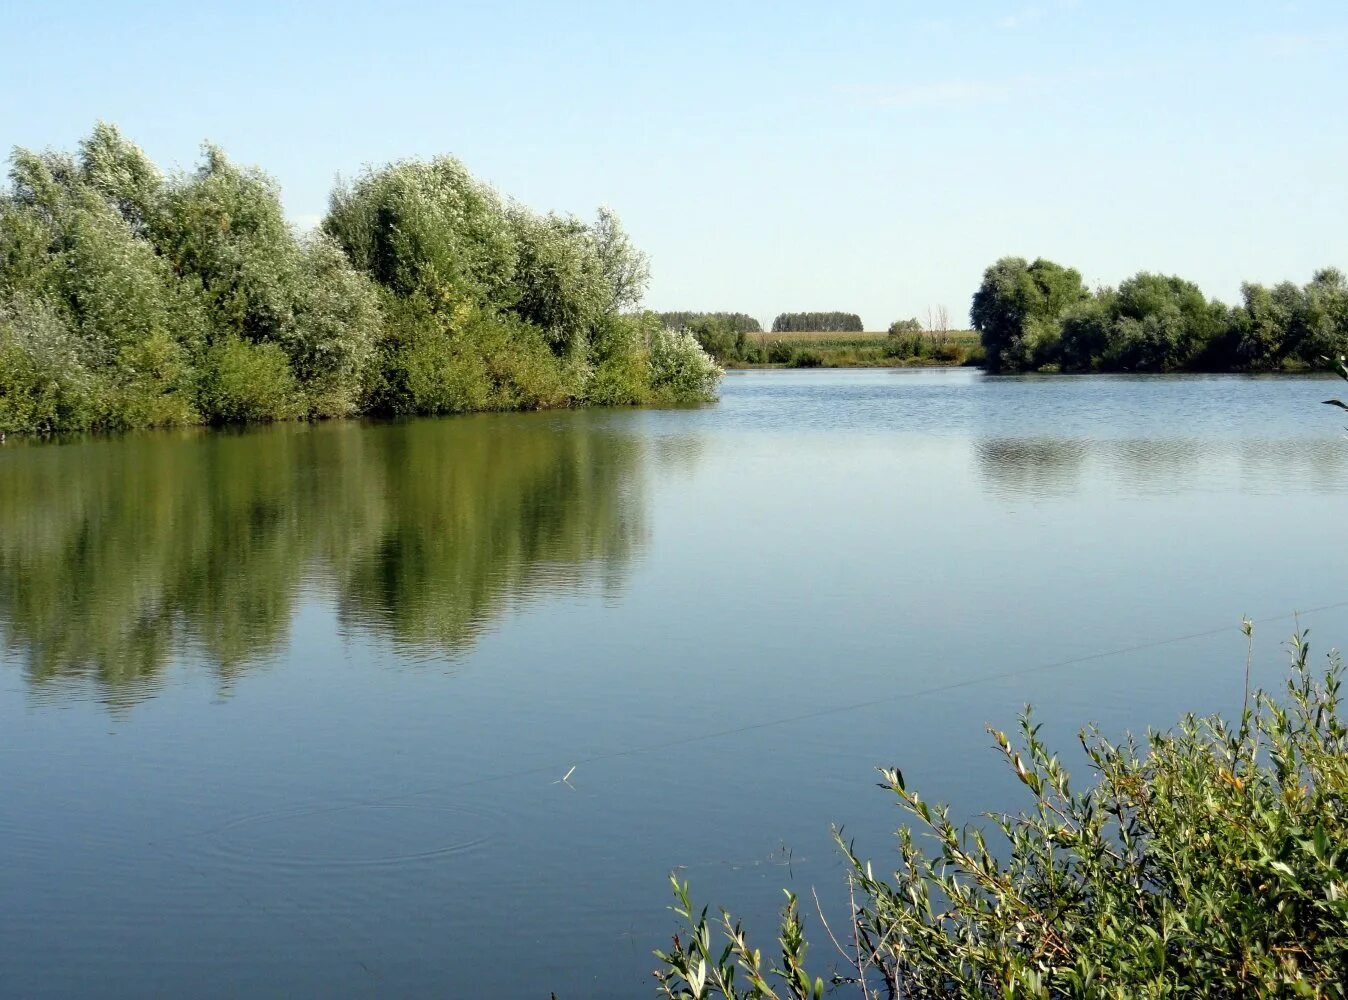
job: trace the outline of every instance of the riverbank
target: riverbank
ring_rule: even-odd
[[[718,362],[728,369],[815,368],[853,368],[974,366],[982,364],[984,357],[978,334],[973,331],[955,331],[944,334],[924,333],[894,337],[882,331],[867,332],[804,332],[747,334],[738,356],[718,357]]]

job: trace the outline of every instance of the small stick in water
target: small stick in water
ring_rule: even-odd
[[[574,773],[578,765],[573,765],[562,778],[554,781],[553,784],[565,784],[569,787],[573,787],[569,780]]]

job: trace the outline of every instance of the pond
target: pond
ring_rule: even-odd
[[[1181,712],[1238,708],[1247,651],[1240,617],[1256,618],[1255,679],[1276,685],[1287,661],[1279,643],[1304,626],[1318,651],[1348,638],[1348,592],[1336,541],[1348,488],[1348,447],[1340,414],[1318,404],[1335,386],[1317,379],[1228,377],[988,377],[966,370],[734,373],[717,404],[699,409],[565,412],[169,433],[0,449],[0,996],[377,995],[620,997],[652,995],[652,954],[674,928],[666,877],[676,868],[699,900],[733,908],[769,951],[784,886],[835,908],[844,891],[831,823],[884,866],[900,811],[875,785],[875,765],[900,765],[909,783],[963,815],[1017,805],[1017,786],[998,765],[984,724],[1009,728],[1027,702],[1068,757],[1077,727],[1096,720],[1111,734],[1172,724]],[[831,948],[816,940],[817,972],[827,974]]]

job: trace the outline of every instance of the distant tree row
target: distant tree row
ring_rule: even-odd
[[[656,313],[664,328],[670,330],[692,329],[696,323],[710,320],[724,325],[735,333],[762,333],[761,323],[754,317],[741,312],[717,312],[671,311]]]
[[[864,328],[861,319],[857,314],[840,312],[801,312],[779,314],[773,321],[772,332],[778,333],[789,332],[862,332]]]
[[[1320,358],[1348,353],[1348,280],[1335,268],[1320,270],[1303,287],[1287,281],[1272,287],[1251,283],[1243,285],[1241,303],[1232,307],[1206,297],[1194,283],[1178,277],[1141,272],[1115,287],[1087,290],[1078,271],[1050,261],[1007,257],[989,267],[973,300],[970,316],[985,349],[991,371],[1057,370],[1070,371],[1265,371],[1317,365]]]

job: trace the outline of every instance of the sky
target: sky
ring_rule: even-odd
[[[0,19],[0,145],[71,149],[99,118],[116,123],[164,167],[191,169],[205,139],[277,178],[289,218],[307,228],[322,218],[334,180],[395,159],[451,153],[500,191],[536,208],[590,216],[601,203],[612,207],[652,262],[649,308],[745,311],[766,323],[781,310],[841,310],[860,313],[869,330],[943,305],[962,324],[984,268],[1001,256],[1047,257],[1078,268],[1090,285],[1112,285],[1141,270],[1180,274],[1226,302],[1238,298],[1241,281],[1305,281],[1321,266],[1348,268],[1348,5],[1341,0],[925,2],[513,3],[144,3],[17,0]]]

